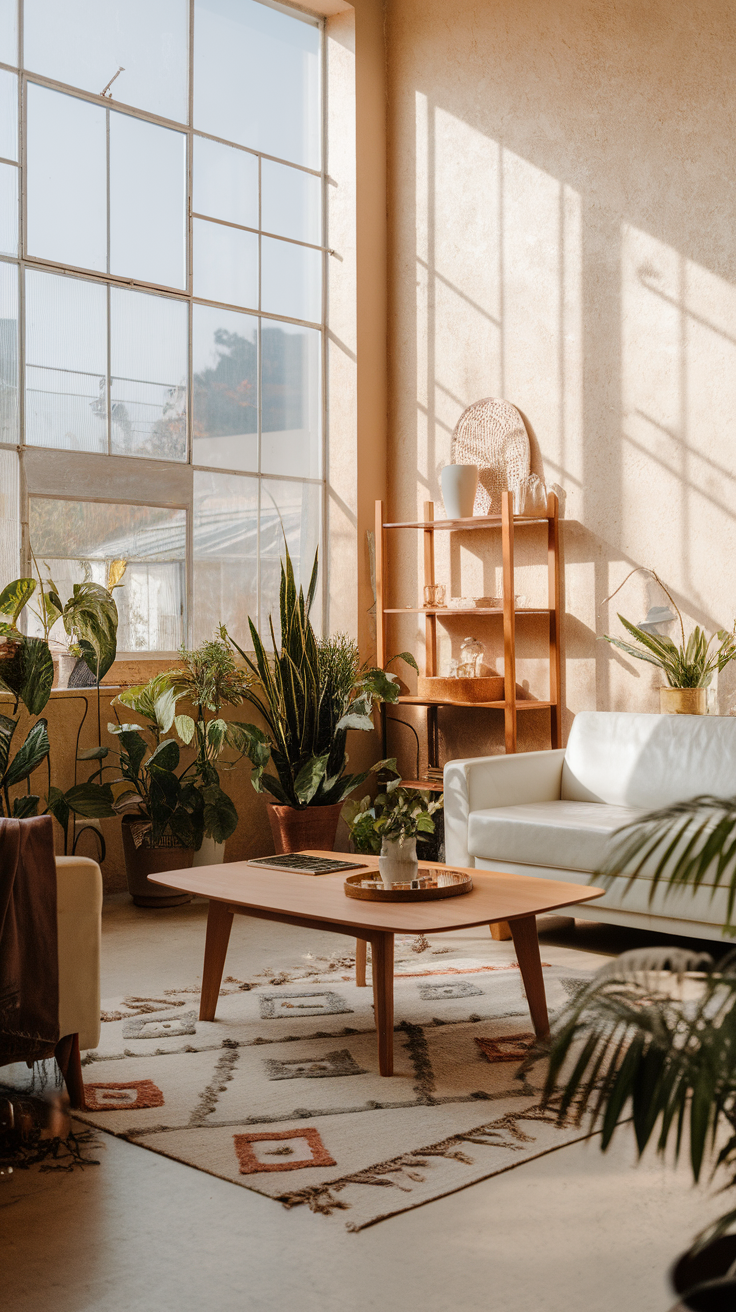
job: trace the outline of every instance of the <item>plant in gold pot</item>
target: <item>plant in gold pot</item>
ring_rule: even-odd
[[[732,631],[720,630],[709,638],[703,629],[696,625],[686,642],[682,615],[668,590],[653,570],[641,569],[631,572],[612,596],[616,594],[633,573],[641,572],[650,573],[666,594],[679,621],[681,645],[676,645],[669,636],[654,631],[654,626],[645,621],[636,626],[619,614],[618,618],[636,644],[606,634],[601,638],[635,658],[654,665],[661,670],[668,683],[660,688],[660,710],[664,713],[705,714],[707,710],[707,690],[716,671],[721,672],[736,656],[736,620]],[[674,615],[665,611],[665,617],[673,621]]]
[[[223,629],[221,634],[240,654],[251,677],[243,698],[258,711],[267,729],[251,723],[230,722],[231,745],[240,747],[253,765],[252,782],[256,791],[269,794],[268,813],[277,852],[333,848],[341,807],[346,797],[367,778],[369,772],[348,773],[347,735],[350,730],[373,731],[372,709],[376,704],[398,701],[399,687],[395,677],[384,670],[361,665],[357,645],[346,634],[318,640],[308,617],[317,586],[317,554],[306,596],[302,588],[297,591],[291,559],[287,548],[281,566],[280,601],[280,644],[276,640],[273,621],[269,619],[273,655],[268,655],[253,621],[249,620],[253,658]],[[401,657],[417,668],[412,655],[402,652]]]

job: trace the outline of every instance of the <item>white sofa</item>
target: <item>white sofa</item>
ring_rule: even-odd
[[[648,811],[705,793],[723,797],[736,795],[736,718],[701,716],[584,712],[576,715],[566,749],[455,760],[444,769],[446,863],[584,884],[602,861],[612,832]],[[726,918],[726,888],[715,889],[710,871],[699,889],[669,889],[661,883],[650,903],[651,875],[644,873],[627,892],[628,877],[618,877],[604,896],[590,904],[569,909],[575,917],[655,930],[664,933],[730,941],[721,931]]]

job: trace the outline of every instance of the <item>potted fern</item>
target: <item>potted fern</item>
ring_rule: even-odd
[[[346,634],[318,641],[309,618],[317,583],[318,558],[316,553],[307,594],[297,589],[288,548],[281,564],[280,601],[280,643],[276,639],[273,619],[269,619],[273,655],[268,655],[253,621],[249,620],[253,658],[222,628],[220,636],[239,652],[250,678],[242,699],[258,711],[266,729],[252,723],[231,722],[231,745],[239,747],[251,762],[253,788],[268,795],[268,814],[277,853],[310,849],[332,850],[343,801],[368,777],[368,772],[348,773],[347,735],[351,730],[373,731],[373,706],[398,700],[399,686],[395,676],[382,669],[361,665],[357,645]],[[416,668],[414,658],[407,652],[391,659],[403,659]]]

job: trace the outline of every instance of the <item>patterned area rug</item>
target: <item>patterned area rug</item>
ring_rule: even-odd
[[[533,1038],[518,966],[493,954],[496,943],[473,953],[455,938],[398,941],[395,986],[395,1077],[379,1077],[371,989],[355,987],[353,957],[303,958],[304,966],[247,980],[225,978],[214,1022],[198,1021],[198,987],[166,992],[159,997],[114,999],[104,1004],[101,1046],[84,1058],[87,1109],[78,1119],[290,1206],[304,1205],[354,1231],[457,1190],[586,1135],[587,1130],[571,1122],[563,1126],[540,1104],[541,1066],[519,1079],[519,1065]],[[544,963],[548,1003],[553,1013],[593,972]]]

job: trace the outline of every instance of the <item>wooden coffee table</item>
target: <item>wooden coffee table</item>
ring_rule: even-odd
[[[243,861],[148,876],[153,882],[209,899],[199,1019],[214,1020],[234,913],[316,930],[343,933],[358,940],[356,967],[357,983],[365,983],[365,953],[367,942],[372,946],[373,983],[380,1075],[393,1075],[394,996],[394,934],[433,934],[505,921],[509,923],[535,1032],[540,1038],[550,1032],[536,925],[536,915],[602,897],[602,889],[492,871],[470,870],[474,886],[470,894],[419,903],[385,903],[348,899],[343,891],[345,873],[314,876],[257,867]],[[326,852],[311,852],[307,854],[361,862],[368,869],[377,869],[378,858]]]

